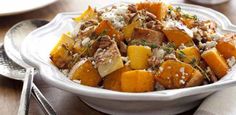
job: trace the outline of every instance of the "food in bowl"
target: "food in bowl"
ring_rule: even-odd
[[[226,34],[222,35],[217,32],[217,24],[212,20],[201,20],[195,15],[182,10],[180,7],[175,8],[171,5],[161,2],[142,2],[134,4],[121,4],[103,9],[97,10],[90,7],[83,13],[79,16],[74,18],[75,26],[74,30],[70,32],[65,32],[50,53],[50,57],[54,65],[64,73],[71,80],[87,86],[98,87],[111,90],[125,92],[145,92],[192,87],[216,82],[226,75],[229,70],[236,62],[235,58],[236,54],[236,38],[235,34]]]

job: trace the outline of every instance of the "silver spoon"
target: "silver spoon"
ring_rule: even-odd
[[[32,91],[33,96],[36,100],[41,106],[42,109],[44,110],[45,114],[51,115],[55,115],[56,113],[52,107],[46,99],[38,89],[33,83],[33,77],[35,73],[33,68],[26,64],[22,59],[19,52],[21,44],[25,37],[32,31],[48,23],[48,21],[42,20],[27,20],[18,23],[11,28],[6,34],[4,41],[4,47],[0,45],[0,67],[2,71],[0,71],[0,74],[13,79],[20,80],[24,81],[21,97],[19,109],[18,114],[20,115],[24,114],[28,114],[30,96]]]

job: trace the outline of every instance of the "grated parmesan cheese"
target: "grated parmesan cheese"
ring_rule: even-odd
[[[209,41],[205,43],[206,48],[209,49],[214,47],[218,44],[217,43],[216,41]]]
[[[212,39],[212,40],[216,41],[220,39],[222,36],[218,33],[213,33],[215,34],[211,34],[210,36]]]
[[[165,27],[171,28],[176,27],[181,30],[185,31],[192,39],[193,35],[193,31],[191,30],[186,26],[180,22],[175,20],[170,19],[166,21],[164,25],[165,25]]]
[[[120,28],[124,27],[125,23],[126,25],[124,17],[122,15],[128,12],[128,8],[127,5],[119,5],[121,6],[117,6],[113,8],[112,8],[109,10],[104,12],[101,16],[103,20],[107,20],[111,22],[116,29],[120,29]]]
[[[162,49],[158,49],[157,48],[153,49],[153,55],[157,57],[159,59],[165,58],[164,57],[166,53],[166,51]]]
[[[82,80],[72,80],[76,83],[79,83],[80,85],[81,81]]]
[[[69,69],[64,69],[60,71],[65,75],[68,75],[69,71]]]
[[[90,39],[91,38],[87,37],[86,38],[82,40],[81,44],[83,45],[81,46],[87,46],[90,41]]]
[[[162,72],[164,69],[161,67],[159,67],[159,71]]]
[[[230,57],[232,58],[227,59],[227,62],[230,67],[234,67],[233,66],[236,62],[236,60],[234,56]]]
[[[179,82],[181,83],[179,84],[185,84],[185,82],[182,78]]]
[[[185,68],[183,67],[181,67],[179,71],[183,74],[185,72]]]

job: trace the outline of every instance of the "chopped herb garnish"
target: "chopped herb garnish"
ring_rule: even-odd
[[[179,58],[182,59],[186,57],[185,53],[184,52],[180,50],[178,53],[177,53]]]
[[[163,50],[165,50],[167,53],[168,54],[172,53],[174,50],[175,49],[171,48],[164,47]]]
[[[167,14],[171,14],[172,10],[173,12],[173,7],[170,7],[167,12],[169,13]]]
[[[151,44],[150,47],[153,49],[159,47],[155,44]]]
[[[148,46],[152,48],[153,49],[158,47],[158,45],[151,43],[143,39],[141,39],[135,40],[137,39],[133,40],[129,43],[132,45],[137,45]]]
[[[186,13],[186,14],[181,15],[185,18],[197,20],[198,19],[196,15],[191,15]]]
[[[92,41],[87,45],[85,46],[87,47],[83,47],[84,50],[78,55],[75,56],[73,61],[73,65],[74,64],[79,61],[80,57],[90,49],[93,45],[95,43],[102,37],[98,36],[94,41]]]
[[[176,12],[180,12],[181,11],[181,7],[177,7],[176,10]]]
[[[174,44],[173,43],[169,43],[164,45],[163,44],[162,49],[166,51],[167,54],[169,54],[175,51],[176,48]]]
[[[193,19],[195,20],[199,20],[198,19],[197,15],[193,15]]]
[[[143,39],[141,41],[141,45],[146,46],[147,45],[147,41]]]
[[[101,32],[100,36],[107,35],[109,31],[107,30],[109,29],[105,29]]]
[[[197,61],[194,57],[190,62],[191,65],[194,65]]]

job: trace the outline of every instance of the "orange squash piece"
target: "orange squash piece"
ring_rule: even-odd
[[[57,43],[53,49],[50,53],[50,58],[55,65],[56,66],[61,69],[65,69],[68,68],[69,63],[72,61],[72,54],[71,56],[70,51],[72,51],[74,45],[74,41],[70,36],[66,34],[62,34],[61,38],[60,39]]]
[[[73,48],[73,52],[80,54],[81,54],[86,51],[86,47],[84,47],[81,45],[81,41],[79,40],[77,41],[76,41]]]
[[[198,63],[200,62],[201,56],[199,51],[197,47],[193,46],[191,47],[186,47],[186,48],[181,50],[177,50],[176,54],[177,52],[177,57],[182,61],[186,63],[192,63],[193,59],[194,60]],[[184,57],[181,57],[181,55],[184,55]]]
[[[142,46],[133,45],[129,46],[128,45],[127,54],[130,61],[130,67],[133,69],[147,69],[148,67],[148,59],[152,54],[151,48],[146,46]]]
[[[227,34],[229,35],[225,35],[224,37],[219,40],[218,39],[218,44],[216,46],[217,50],[223,55],[223,57],[227,59],[232,57],[232,56],[236,57],[236,35],[234,34]]]
[[[126,92],[144,92],[153,91],[154,89],[155,81],[154,83],[154,78],[153,74],[144,70],[131,70],[133,71],[129,71],[122,73],[121,78],[121,91]]]
[[[166,28],[164,29],[163,30],[163,31],[169,41],[174,43],[177,47],[181,45],[181,44],[185,44],[190,45],[188,44],[192,45],[192,38],[185,32],[177,28]]]
[[[87,10],[83,12],[80,16],[73,18],[74,21],[78,22],[87,20],[91,19],[96,18],[97,14],[93,8],[90,7],[92,6],[88,6]]]
[[[140,3],[136,4],[136,6],[138,10],[142,10],[144,9],[155,15],[157,19],[161,21],[166,17],[167,13],[168,7],[165,3],[161,2],[142,2],[144,3]]]
[[[192,28],[194,25],[195,20],[194,19],[186,18],[181,18],[181,20],[185,26],[186,25],[188,28]]]
[[[130,39],[133,33],[134,29],[135,28],[141,26],[141,23],[138,19],[137,21],[133,21],[132,23],[128,25],[123,28],[124,36],[125,39]]]
[[[210,49],[202,53],[202,55],[201,55],[203,59],[204,59],[211,69],[216,75],[219,79],[223,77],[225,75],[226,75],[229,68],[225,60],[220,54],[217,50],[216,48],[211,48],[213,49]]]
[[[103,83],[104,88],[107,89],[113,90],[116,91],[121,91],[121,77],[122,73],[126,72],[130,70],[132,70],[127,66],[126,66],[122,68],[118,70],[117,70],[106,76],[105,77]]]
[[[103,22],[102,20],[96,29],[95,28],[95,32],[97,35],[104,34],[109,35],[112,39],[113,37],[116,38],[116,41],[122,41],[123,39],[123,38],[122,34],[113,27],[111,23],[107,20],[103,20]]]
[[[200,71],[194,68],[189,64],[174,60],[168,60],[164,62],[163,62],[158,71],[156,75],[155,76],[156,81],[158,82],[166,88],[168,89],[172,89],[179,88],[196,86],[201,85],[204,79],[204,78],[200,72]]]
[[[102,79],[98,72],[96,68],[94,68],[91,61],[87,60],[83,60],[81,61],[76,63],[72,68],[69,73],[69,78],[72,80],[80,80],[81,82],[81,84],[94,87],[98,86],[98,85]]]

